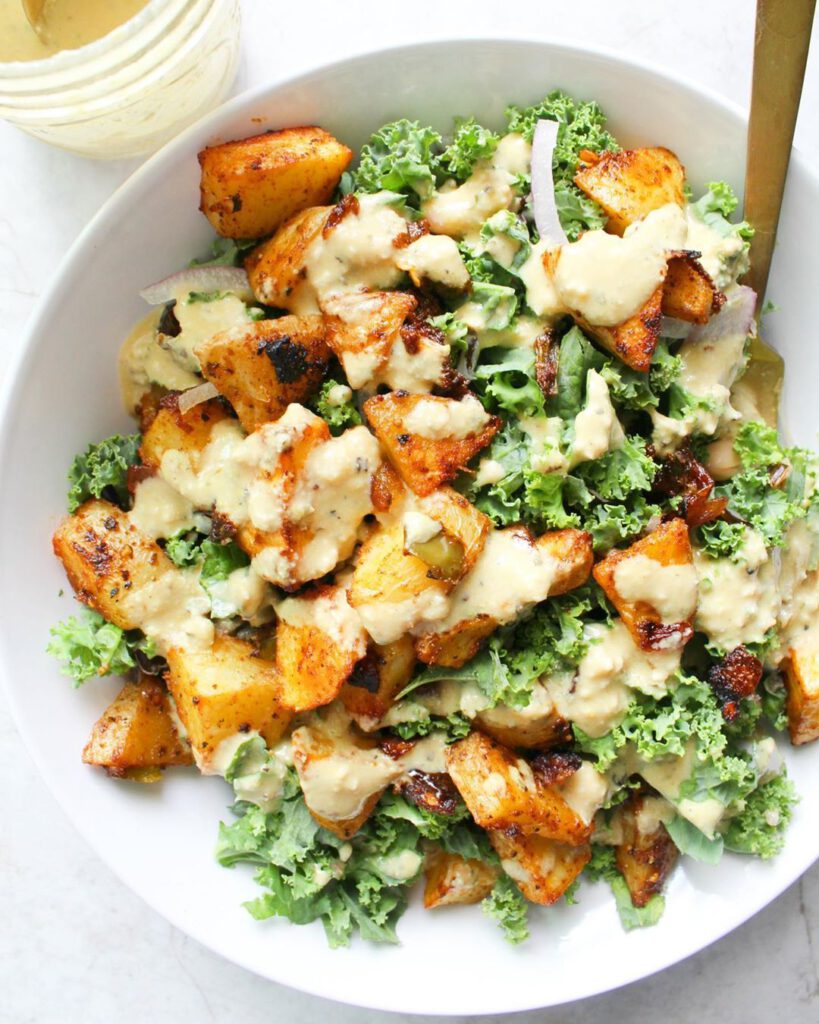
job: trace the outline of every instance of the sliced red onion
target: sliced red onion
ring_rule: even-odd
[[[727,292],[727,299],[720,312],[703,325],[695,325],[687,336],[690,342],[714,341],[739,334],[747,336],[751,331],[757,304],[757,293],[748,286],[738,286]]]
[[[541,239],[553,245],[562,245],[569,241],[561,226],[555,201],[553,171],[553,156],[558,134],[559,126],[556,121],[541,119],[536,124],[532,146],[531,187],[532,205],[535,223]]]
[[[693,327],[692,323],[671,317],[663,316],[660,332],[661,337],[676,340],[684,339],[688,337]]]
[[[163,304],[189,292],[209,292],[222,291],[236,293],[243,299],[251,300],[253,296],[247,275],[243,269],[232,267],[196,267],[185,269],[147,287],[140,292],[140,296],[151,305]]]
[[[211,382],[205,382],[181,393],[178,400],[178,406],[180,414],[184,415],[191,409],[200,404],[218,396],[219,392]]]

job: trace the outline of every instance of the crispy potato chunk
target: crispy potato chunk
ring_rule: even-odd
[[[616,849],[616,863],[627,884],[633,905],[639,908],[644,907],[654,895],[660,893],[677,860],[678,852],[662,821],[648,821],[648,832],[641,814],[648,801],[657,799],[637,795],[631,797],[616,811],[615,822],[619,822],[623,837]]]
[[[609,327],[592,325],[580,317],[574,316],[578,323],[586,333],[631,368],[639,372],[648,372],[659,338],[662,319],[663,286],[660,286],[647,301],[641,310],[619,325]]]
[[[297,213],[283,224],[272,238],[252,251],[245,260],[245,266],[252,290],[259,302],[296,313],[317,313],[318,309],[313,288],[307,280],[306,269],[307,252],[312,243],[319,237],[333,208],[329,206],[315,206]]]
[[[608,217],[607,229],[620,236],[632,222],[669,203],[683,204],[685,171],[675,154],[665,148],[651,147],[601,154],[599,160],[579,169],[574,178],[575,184],[602,207]]]
[[[219,399],[213,399],[195,406],[183,414],[179,410],[179,393],[173,393],[163,398],[149,427],[144,433],[140,450],[140,456],[143,464],[159,469],[165,451],[176,450],[191,454],[201,452],[210,441],[214,424],[231,417],[229,411]]]
[[[392,291],[356,292],[335,297],[325,308],[328,344],[342,365],[351,387],[357,389],[373,382],[387,361],[404,323],[417,307],[417,299],[408,293]]]
[[[204,375],[232,405],[244,429],[250,433],[264,423],[279,419],[290,403],[304,403],[320,385],[327,367],[330,354],[326,344],[323,319],[318,316],[285,316],[275,320],[264,320],[215,335],[195,349]]]
[[[718,290],[698,260],[690,253],[683,252],[669,257],[666,278],[663,286],[662,311],[664,315],[697,324],[705,324],[713,314],[718,313],[725,301],[725,295]]]
[[[83,763],[103,767],[110,776],[127,777],[133,770],[194,764],[189,742],[180,736],[171,717],[169,696],[160,682],[143,674],[137,682],[127,682],[96,723],[82,754]]]
[[[570,724],[558,715],[553,703],[547,696],[545,688],[537,687],[528,707],[518,709],[501,705],[478,713],[474,722],[480,730],[506,747],[533,750],[547,750],[553,747],[567,745],[572,742],[573,736]]]
[[[528,835],[536,833],[575,846],[586,843],[591,833],[591,827],[562,797],[556,788],[539,780],[529,763],[481,732],[473,731],[469,736],[448,747],[445,756],[448,771],[476,822],[483,828],[503,830],[513,829]]]
[[[288,598],[278,606],[279,620],[276,637],[276,665],[281,678],[285,703],[295,711],[304,711],[328,704],[336,698],[356,665],[367,653],[366,635],[354,610],[349,604],[346,590],[339,586],[321,585],[297,598]]]
[[[797,644],[789,650],[782,667],[787,691],[787,702],[786,706],[790,737],[793,744],[800,745],[811,742],[819,738],[819,650],[807,643]]]
[[[568,529],[546,534],[536,540],[526,528],[518,526],[492,532],[485,548],[486,553],[477,570],[485,575],[500,571],[499,565],[506,563],[503,554],[492,550],[508,538],[514,542],[530,546],[533,566],[540,553],[555,561],[555,571],[546,589],[536,594],[528,594],[503,622],[509,621],[532,604],[551,596],[562,594],[584,582],[588,577],[593,561],[591,536],[583,531]],[[418,636],[416,640],[416,652],[419,659],[427,664],[435,664],[453,668],[460,667],[476,655],[484,640],[501,624],[501,620],[487,611],[464,616],[460,621],[451,622],[451,617],[440,626]],[[476,581],[467,577],[452,599],[456,606],[463,605],[470,607],[469,589]],[[463,595],[464,602],[458,602],[458,595]]]
[[[196,763],[202,772],[207,774],[215,771],[214,758],[222,741],[242,732],[258,731],[269,745],[283,736],[292,716],[283,699],[282,682],[274,664],[257,656],[257,652],[249,642],[226,635],[217,635],[211,648],[204,651],[187,651],[172,649],[168,654],[167,682],[190,741]]]
[[[407,421],[419,403],[430,403],[421,408],[431,410],[437,407],[446,413],[459,404],[450,399],[413,394],[398,391],[372,397],[365,402],[364,411],[376,434],[405,483],[419,496],[428,495],[445,483],[454,478],[476,453],[488,445],[501,425],[498,417],[488,417],[478,429],[463,436],[422,436],[407,429]]]
[[[180,572],[158,545],[132,525],[127,515],[116,506],[106,501],[95,499],[86,502],[59,526],[53,537],[54,552],[62,561],[68,578],[79,600],[100,613],[109,621],[125,630],[140,628],[140,620],[132,609],[130,597],[143,587],[154,583],[166,574]]]
[[[511,835],[498,831],[489,831],[490,842],[500,857],[503,870],[510,876],[526,898],[535,903],[547,906],[553,904],[561,897],[580,874],[591,858],[591,847],[588,843],[580,846],[570,846],[539,835]]]
[[[373,741],[351,729],[340,729],[341,717],[332,708],[325,722],[312,715],[309,725],[298,728],[292,734],[293,759],[301,784],[307,808],[319,824],[344,840],[351,838],[368,819],[385,789],[403,773],[402,765],[379,749]]]
[[[285,129],[208,147],[198,154],[201,169],[200,208],[220,236],[231,238],[257,238],[269,235],[294,213],[328,201],[353,155],[351,150],[321,128],[312,126]]]
[[[637,645],[646,650],[664,650],[684,645],[693,635],[692,623],[696,605],[696,578],[693,574],[693,558],[687,526],[684,520],[676,518],[659,525],[654,531],[625,549],[614,549],[594,567],[593,576],[619,613]],[[665,622],[662,613],[646,600],[636,600],[623,595],[618,587],[617,579],[630,559],[638,559],[647,576],[661,571],[665,567],[679,566],[690,567],[690,573],[685,572],[667,584],[679,590],[691,583],[690,613],[678,622]],[[622,588],[624,576],[620,575]]]
[[[416,660],[412,638],[404,636],[393,642],[385,645],[370,644],[364,659],[358,662],[340,691],[340,697],[347,711],[363,728],[370,727],[382,719],[394,702],[395,697],[407,684],[412,676]]]
[[[479,902],[491,893],[498,876],[498,869],[479,860],[465,858],[436,848],[427,856],[425,867],[424,909],[433,909],[444,906],[463,904],[474,904]]]
[[[376,529],[364,543],[359,551],[350,588],[350,603],[358,612],[365,627],[377,642],[385,644],[396,640],[433,609],[440,606],[452,586],[445,581],[433,579],[429,574],[429,566],[420,558],[405,552],[403,524],[399,522]]]

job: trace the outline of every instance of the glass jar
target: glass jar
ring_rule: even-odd
[[[43,60],[0,63],[0,116],[25,131],[52,144],[88,156],[102,158],[130,157],[150,152],[225,98],[236,74],[239,50],[240,0],[152,0],[137,15],[107,35],[80,49],[63,51]]]

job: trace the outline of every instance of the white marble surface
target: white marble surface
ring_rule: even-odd
[[[0,1021],[72,1024],[174,1022],[182,1019],[249,1024],[273,1021],[312,1024],[331,1014],[339,1023],[388,1021],[387,1015],[328,1004],[262,980],[210,954],[154,914],[97,861],[41,783],[7,713],[0,702],[0,762],[7,765],[0,806]],[[550,38],[597,45],[669,68],[746,103],[750,77],[753,18],[752,0],[690,0],[684,5],[645,0],[591,0],[575,5],[544,0],[519,0],[514,5],[485,0],[422,0],[403,8],[371,0],[316,0],[291,7],[266,0],[245,0],[245,50],[237,89],[374,47],[424,39],[501,34]],[[764,1024],[779,1018],[793,1024],[816,1024],[819,1013],[819,865],[770,907],[721,943],[662,974],[618,992],[551,1011],[522,1015],[521,1020],[565,1024],[628,1021],[638,1024],[660,1017],[673,1024],[693,1021]],[[83,225],[136,164],[94,164],[51,149],[0,124],[0,376],[40,290]],[[811,156],[819,158],[819,45],[810,65],[796,143]]]

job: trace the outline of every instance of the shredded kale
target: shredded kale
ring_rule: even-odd
[[[435,731],[443,732],[446,736],[447,742],[454,742],[467,736],[471,730],[471,722],[458,711],[446,716],[431,716],[427,718],[399,723],[391,727],[403,740],[410,740],[426,736]]]
[[[494,919],[502,930],[507,941],[513,944],[518,944],[526,940],[529,936],[528,921],[528,904],[518,888],[509,876],[503,874],[498,879],[490,895],[482,901],[482,908],[485,914]]]
[[[406,195],[408,204],[417,208],[420,199],[429,197],[434,190],[441,159],[442,138],[439,133],[414,121],[401,119],[384,126],[372,135],[369,141],[362,149],[358,165],[350,178],[352,191],[375,192],[385,190]]]
[[[363,421],[352,397],[339,404],[330,402],[330,392],[340,385],[339,381],[332,379],[324,382],[319,391],[309,403],[309,407],[326,421],[333,436],[337,436],[349,427],[360,425]]]
[[[654,895],[642,909],[634,906],[626,883],[616,865],[614,848],[595,843],[592,847],[592,858],[584,870],[583,876],[591,881],[604,881],[608,883],[614,896],[616,908],[623,928],[628,931],[636,928],[652,926],[658,922],[665,908],[664,897],[659,894]]]
[[[250,250],[256,247],[259,243],[259,239],[239,239],[217,238],[212,243],[210,255],[202,259],[193,259],[189,266],[194,267],[219,266],[241,266]]]
[[[127,486],[127,470],[139,461],[138,451],[141,441],[140,434],[126,435],[114,435],[98,443],[90,445],[83,454],[76,456],[68,473],[70,488],[68,492],[68,510],[73,513],[82,503],[91,498],[106,498],[123,507],[127,505],[130,497]]]
[[[443,172],[459,181],[465,180],[472,172],[477,161],[491,157],[500,141],[499,136],[477,123],[473,116],[467,119],[457,119],[452,140],[440,156],[440,166]]]
[[[120,627],[108,622],[98,613],[89,609],[83,609],[78,616],[72,616],[50,628],[51,639],[46,651],[60,662],[62,673],[73,679],[76,688],[92,677],[125,674],[136,665],[135,654],[140,652],[150,659],[156,655],[154,644],[138,631],[125,632]]]
[[[731,819],[724,834],[724,841],[727,849],[768,859],[778,854],[783,849],[785,832],[792,817],[793,808],[798,801],[793,783],[782,773],[763,783],[745,798],[745,805],[741,813]]]

